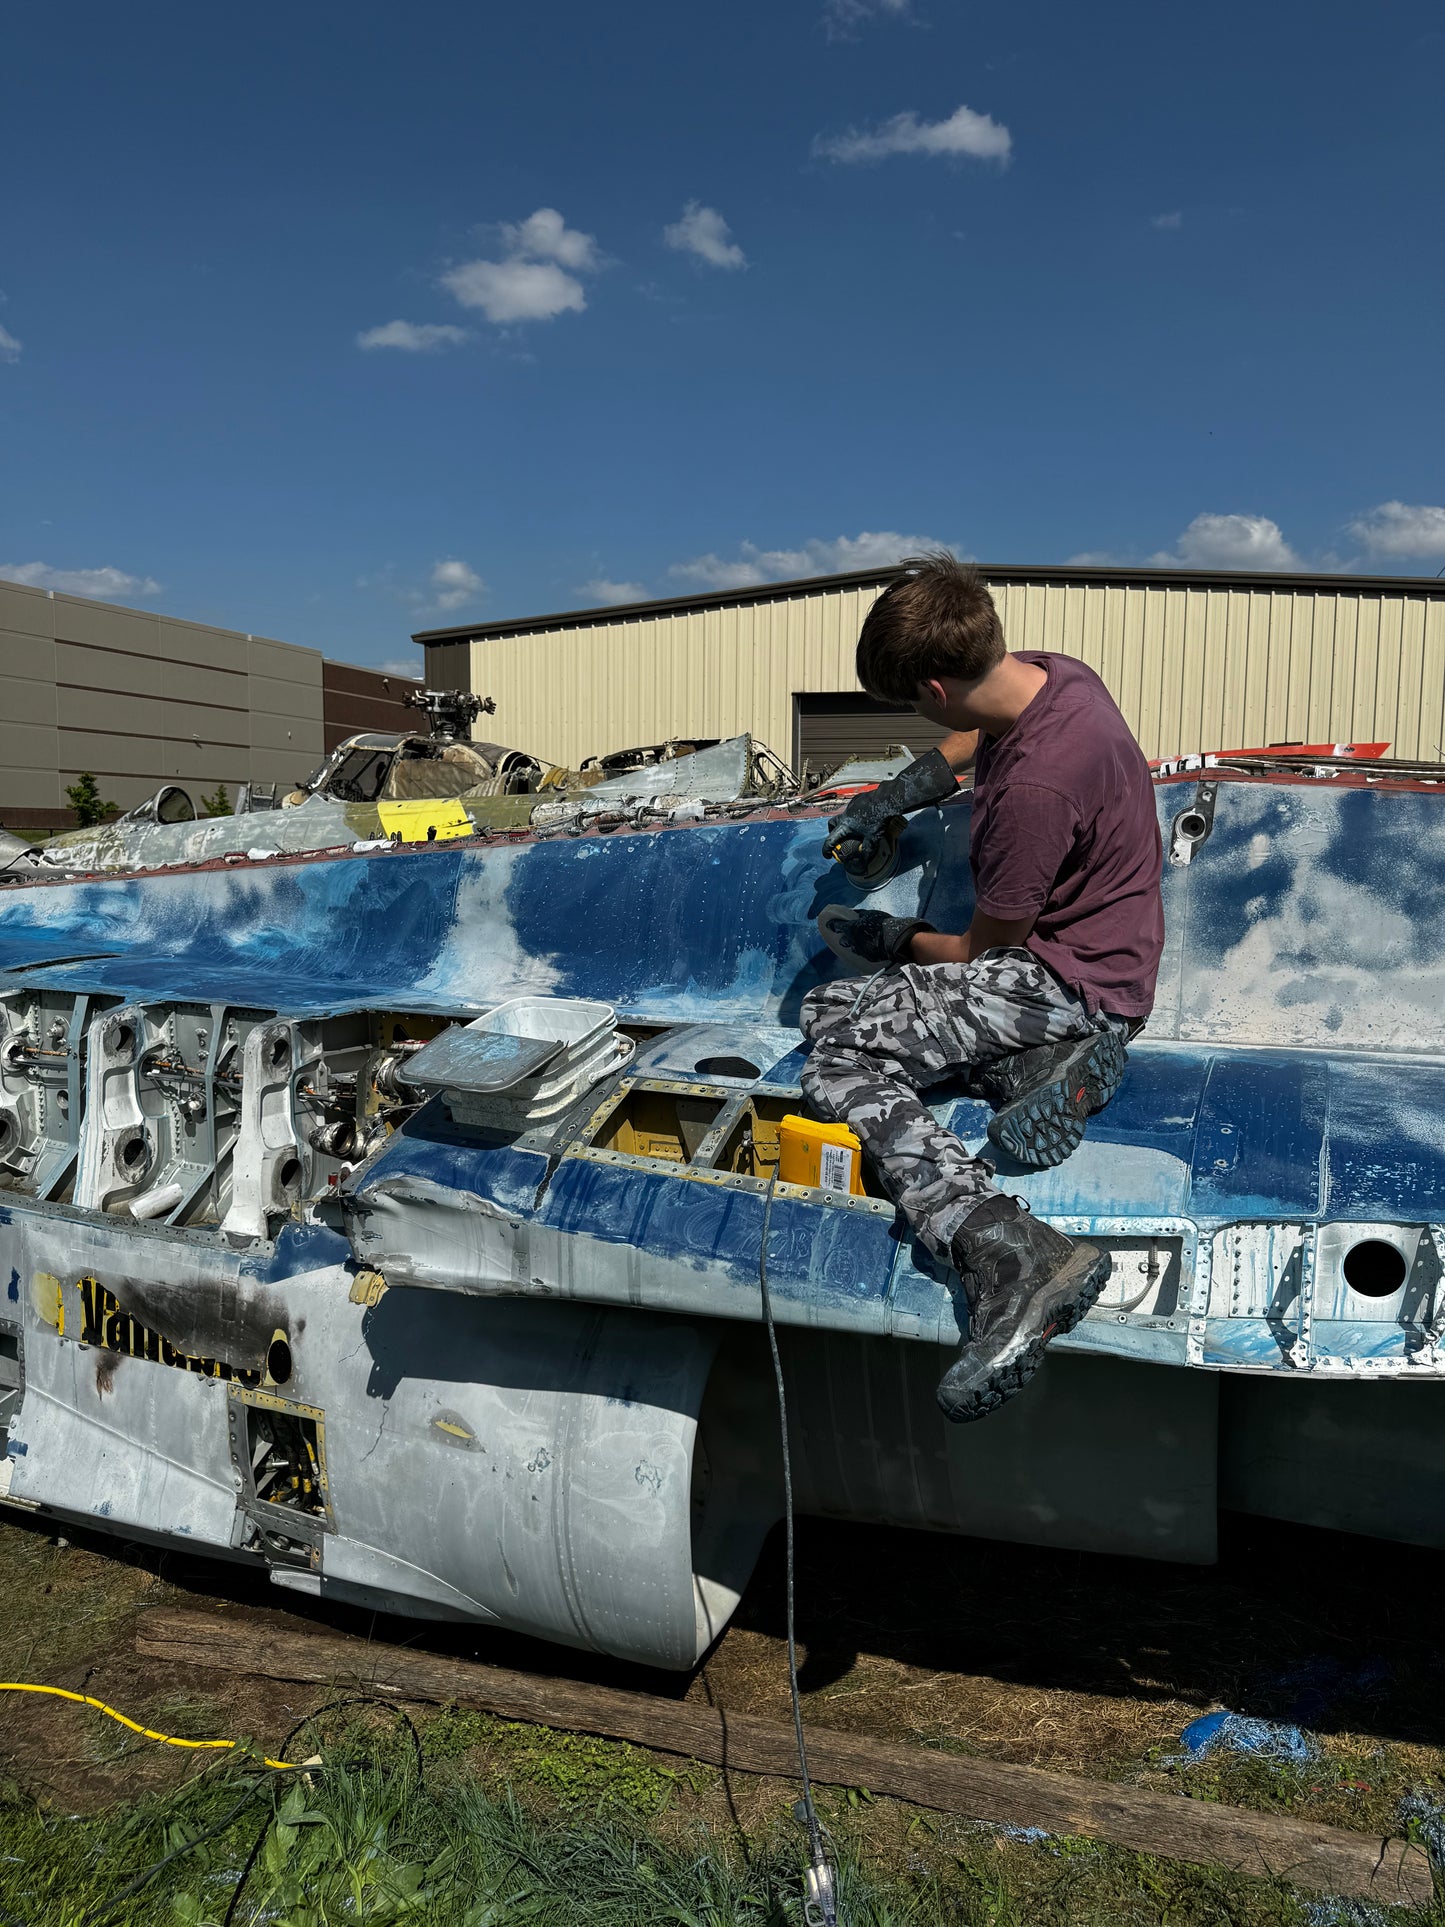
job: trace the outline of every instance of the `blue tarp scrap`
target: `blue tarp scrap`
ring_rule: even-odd
[[[1307,1927],[1389,1927],[1390,1915],[1369,1902],[1350,1897],[1328,1897],[1310,1904],[1305,1915]]]
[[[1243,1753],[1274,1761],[1302,1764],[1312,1761],[1317,1755],[1315,1743],[1296,1725],[1249,1717],[1223,1709],[1205,1715],[1187,1725],[1180,1736],[1189,1758],[1202,1759],[1217,1751]]]

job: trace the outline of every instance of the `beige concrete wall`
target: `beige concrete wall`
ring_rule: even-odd
[[[36,810],[38,827],[67,806],[64,790],[84,769],[93,772],[103,795],[127,809],[168,780],[180,781],[197,797],[224,781],[232,791],[244,780],[291,785],[321,761],[323,741],[323,681],[321,652],[238,632],[0,582],[0,821],[18,822],[26,810]]]
[[[1151,757],[1280,741],[1389,740],[1393,754],[1437,760],[1445,735],[1445,598],[1404,583],[1398,592],[1327,578],[1305,590],[1241,580],[1227,585],[1063,583],[1042,578],[993,583],[1010,646],[1061,651],[1086,661],[1103,676]],[[790,756],[795,692],[856,690],[853,661],[857,632],[881,585],[785,594],[760,590],[757,599],[678,612],[643,613],[478,639],[470,643],[470,687],[498,701],[488,735],[540,757],[574,765],[581,756],[690,733],[722,737],[748,730]],[[459,685],[462,643],[427,646],[427,681]]]

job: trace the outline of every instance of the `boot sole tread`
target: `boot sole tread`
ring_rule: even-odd
[[[989,1122],[987,1135],[994,1144],[1028,1168],[1049,1169],[1068,1158],[1083,1139],[1087,1116],[1097,1113],[1113,1098],[1122,1080],[1126,1053],[1117,1033],[1108,1029],[1080,1041],[1079,1050],[1067,1059],[1053,1079],[1002,1107]]]

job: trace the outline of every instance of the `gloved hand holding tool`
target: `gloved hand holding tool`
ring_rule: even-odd
[[[853,966],[878,967],[909,962],[909,946],[913,937],[921,931],[933,931],[936,927],[922,919],[893,916],[882,911],[830,904],[817,918],[817,928],[833,952]]]
[[[841,814],[830,820],[823,846],[824,855],[865,870],[901,830],[903,816],[952,796],[959,787],[957,776],[940,749],[933,749],[907,766],[902,772],[872,790],[855,795]]]

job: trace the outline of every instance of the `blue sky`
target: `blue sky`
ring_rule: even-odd
[[[355,661],[414,663],[413,629],[870,564],[926,540],[999,564],[1099,559],[1433,574],[1445,564],[1442,188],[1445,177],[1445,18],[1432,0],[1279,0],[1198,8],[1021,0],[737,0],[729,7],[535,0],[526,8],[348,3],[202,8],[138,3],[9,8],[0,94],[0,573],[307,643]]]

